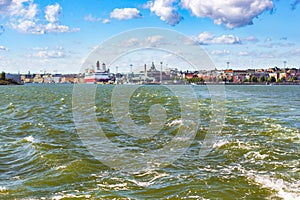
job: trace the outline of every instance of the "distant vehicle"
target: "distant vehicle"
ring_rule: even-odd
[[[100,65],[99,61],[97,61],[95,69],[88,70],[85,74],[85,75],[84,79],[85,83],[96,84],[94,83],[105,82],[109,82],[111,79],[110,75],[110,71],[108,68],[106,71],[106,66],[104,62],[102,65],[100,70]]]

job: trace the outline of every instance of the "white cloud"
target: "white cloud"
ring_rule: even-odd
[[[103,24],[107,24],[111,22],[110,21],[109,19],[103,19],[102,22]]]
[[[249,52],[243,51],[241,51],[237,54],[240,56],[249,56],[250,55]]]
[[[248,36],[248,37],[241,39],[244,41],[255,43],[259,42],[259,41],[256,37],[252,36]]]
[[[36,53],[30,55],[30,57],[45,58],[64,58],[65,56],[64,52],[62,51],[51,50],[47,51],[46,50],[44,51],[39,51]]]
[[[161,45],[165,43],[164,37],[159,35],[152,35],[154,36],[150,36],[145,39],[145,41],[144,41],[146,46],[155,47],[159,45]]]
[[[38,24],[37,25],[35,21],[27,20],[20,20],[16,22],[11,22],[11,24],[10,24],[12,28],[22,33],[40,34],[44,34],[45,32],[43,25]]]
[[[57,2],[56,4],[52,5],[48,5],[45,10],[45,17],[48,22],[52,23],[56,23],[58,21],[59,17],[59,16],[61,13],[62,8],[61,7]]]
[[[44,11],[45,13],[45,18],[48,23],[41,23],[39,18],[37,17],[39,12],[37,4],[32,0],[0,0],[0,15],[8,18],[10,27],[22,33],[39,34],[43,34],[51,32],[59,33],[68,32],[72,32],[80,30],[78,29],[72,29],[65,25],[60,25],[59,18],[62,9],[60,5],[57,3],[53,5],[47,5]]]
[[[9,6],[11,5],[12,1],[13,0],[0,0],[0,13],[5,14],[7,11]]]
[[[7,8],[8,8],[5,14],[10,15],[8,16],[18,17],[23,19],[32,20],[36,17],[37,13],[38,13],[37,4],[34,4],[33,1],[29,0],[12,0],[8,6],[7,4]]]
[[[276,41],[271,38],[270,39],[269,37],[265,39],[263,43],[259,44],[258,45],[258,46],[268,48],[276,48],[280,47],[281,48],[287,47],[291,47],[295,45],[295,43],[288,42],[287,39],[288,38],[282,38],[284,39],[280,38],[280,39]]]
[[[209,32],[206,31],[198,35],[198,37],[196,37],[196,41],[201,44],[203,45],[214,44],[241,44],[241,42],[240,38],[233,35],[224,35],[217,37]]]
[[[205,44],[207,44],[207,41],[212,41],[215,37],[214,35],[209,32],[206,31],[198,35],[198,37],[196,38],[198,42]]]
[[[300,49],[294,49],[290,50],[281,54],[280,56],[285,57],[293,57],[293,58],[297,56],[300,56]]]
[[[133,46],[137,46],[152,47],[156,47],[158,46],[166,43],[166,41],[164,37],[160,35],[153,35],[141,40],[138,38],[131,38],[119,44],[119,45],[128,47]]]
[[[29,54],[28,53],[28,57],[33,58],[41,58],[45,59],[56,58],[54,59],[60,58],[64,58],[66,56],[65,53],[64,48],[62,46],[58,46],[51,48],[50,49],[47,45],[46,47],[36,47],[28,49],[33,51],[33,53]]]
[[[125,41],[121,44],[127,47],[134,46],[138,45],[140,41],[139,42],[138,38],[132,38],[130,39]]]
[[[64,50],[64,47],[60,46],[59,46],[54,47],[58,50]]]
[[[74,32],[80,31],[79,30],[79,28],[70,29],[68,26],[64,25],[62,25],[54,23],[48,23],[47,26],[46,24],[44,29],[46,32],[59,33]]]
[[[31,50],[40,51],[44,51],[49,49],[49,47],[34,47],[32,48],[28,48]]]
[[[282,42],[266,42],[268,43],[260,44],[259,46],[267,48],[276,48],[280,47],[281,48],[286,47],[290,47],[295,46],[295,43],[287,42],[286,43]]]
[[[94,16],[90,14],[84,17],[85,22],[86,21],[91,22],[102,22],[104,24],[110,23],[110,19],[105,19],[94,17]]]
[[[234,28],[252,24],[254,19],[265,11],[273,9],[273,4],[272,0],[226,0],[228,1],[222,0],[181,0],[181,4],[183,8],[189,9],[192,13],[194,15],[198,17],[208,17],[214,20],[214,23],[218,25],[225,24],[229,28]]]
[[[143,7],[149,7],[151,12],[155,13],[156,15],[160,17],[161,20],[173,26],[179,23],[183,18],[176,10],[176,9],[173,4],[177,2],[177,0],[156,0],[153,2],[148,2],[148,4]]]
[[[275,51],[271,51],[273,52],[260,52],[252,53],[254,57],[254,54],[256,58],[271,59],[278,58],[278,53]]]
[[[226,55],[230,54],[230,51],[228,50],[215,50],[210,53],[213,55]]]
[[[0,46],[0,51],[6,51],[9,50],[5,47],[1,45]]]
[[[115,8],[110,14],[110,18],[121,20],[126,20],[136,18],[140,18],[141,16],[140,11],[135,8],[125,8],[119,9],[121,8]]]
[[[59,17],[61,14],[62,9],[60,5],[57,3],[53,5],[48,5],[45,9],[45,17],[46,19],[49,23],[45,25],[44,26],[44,31],[47,32],[59,33],[74,32],[79,31],[79,29],[78,28],[72,29],[69,28],[69,26],[59,24]]]
[[[84,17],[85,22],[86,21],[93,22],[103,21],[101,20],[103,19],[95,17],[90,14]]]
[[[267,37],[264,42],[267,43],[272,41],[272,39],[268,37]]]

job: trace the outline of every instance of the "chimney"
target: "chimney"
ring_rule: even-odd
[[[145,63],[144,68],[144,75],[147,80],[147,68]]]
[[[106,70],[106,66],[104,62],[102,65],[102,69],[101,69],[104,73]]]
[[[101,70],[100,69],[100,65],[99,61],[97,61],[96,66],[97,71]]]

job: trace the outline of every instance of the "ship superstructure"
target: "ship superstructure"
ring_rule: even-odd
[[[96,63],[96,67],[93,69],[88,69],[85,74],[85,78],[84,79],[86,83],[96,83],[107,82],[111,80],[110,75],[110,70],[106,68],[105,62],[104,64],[103,62],[100,68],[100,63],[98,60]]]

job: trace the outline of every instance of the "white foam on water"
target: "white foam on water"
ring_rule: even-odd
[[[3,186],[0,186],[0,192],[6,192],[7,190],[7,188]]]
[[[236,166],[235,168],[237,169],[248,177],[253,180],[257,183],[263,188],[267,188],[271,190],[276,191],[276,196],[281,198],[285,200],[299,200],[300,198],[300,190],[299,192],[300,185],[300,181],[298,181],[294,183],[290,183],[281,179],[274,178],[269,176],[270,175],[265,175],[257,174],[260,172],[253,171],[249,171],[245,170],[242,166]],[[271,200],[274,197],[270,197]]]
[[[182,199],[191,199],[204,200],[209,200],[209,199],[196,195],[192,195],[188,196]]]
[[[15,105],[11,102],[10,101],[8,108],[15,108]]]
[[[247,153],[243,156],[247,159],[254,159],[252,158],[257,159],[259,159],[263,160],[268,157],[270,156],[266,154],[260,154],[259,152],[255,151],[251,151]]]
[[[109,185],[105,184],[98,184],[96,185],[102,188],[100,189],[106,188],[116,190],[128,190],[127,185],[127,183],[116,183],[118,184],[113,184]]]
[[[187,197],[190,199],[200,199],[201,197],[196,195],[192,195]]]
[[[30,135],[31,136],[28,136],[22,139],[25,141],[28,142],[34,142],[35,141],[34,137]]]
[[[154,183],[152,182],[148,181],[150,182],[145,182],[137,181],[133,179],[134,180],[127,180],[129,181],[137,185],[137,186],[144,187],[148,187]]]
[[[108,185],[102,184],[96,184],[99,186],[109,188],[125,187],[127,186],[127,183],[119,183],[117,184]]]
[[[83,199],[87,199],[91,198],[91,195],[78,195],[70,194],[66,194],[64,195],[60,195],[54,196],[50,199],[53,200],[59,200],[67,198],[69,198],[76,199],[74,198]]]
[[[279,197],[286,200],[299,200],[300,198],[300,190],[299,192],[300,185],[300,181],[297,181],[292,183],[282,180],[284,179],[279,179],[271,177],[272,176],[267,175],[257,174],[260,172],[252,171],[254,170],[248,171],[245,169],[240,165],[233,167],[244,174],[249,178],[259,184],[262,188],[266,188],[277,192],[276,197]],[[271,196],[270,199],[273,199],[273,196]],[[274,173],[270,173],[274,175],[276,174]]]
[[[220,140],[213,144],[213,148],[220,148],[222,146],[231,143],[227,140],[225,139],[221,139],[223,140]]]
[[[143,173],[139,172],[141,171],[133,172],[133,173],[135,176],[140,177],[141,177],[155,173],[156,172],[152,170],[148,170]]]
[[[176,120],[174,120],[166,125],[169,126],[180,125],[184,124],[183,123],[182,119],[178,120],[177,118]]]
[[[11,179],[17,180],[20,180],[20,176],[15,176]]]
[[[237,148],[236,146],[230,147],[234,149],[238,148],[236,149],[250,150],[255,149],[259,147],[259,145],[247,143],[242,141],[237,140],[235,141],[237,144]]]
[[[273,137],[276,137],[276,139],[291,139],[295,142],[299,143],[300,135],[299,128],[298,130],[295,126],[293,127],[287,127],[283,125],[277,123],[273,123],[265,122],[264,124],[268,126],[267,131],[274,131],[274,133],[272,133]]]
[[[266,175],[254,175],[254,178],[256,182],[262,185],[262,187],[271,189],[277,191],[277,195],[282,198],[286,200],[299,200],[300,198],[300,190],[299,192],[300,183],[296,183],[292,184],[285,181],[281,179],[278,179],[272,178]]]
[[[67,166],[66,165],[63,165],[55,167],[55,170],[65,169]]]
[[[168,174],[162,173],[163,174],[159,174],[151,179],[150,181],[144,181],[146,182],[138,181],[133,179],[131,180],[127,180],[141,187],[148,187],[153,184],[154,184],[156,179],[163,177],[168,176]]]

